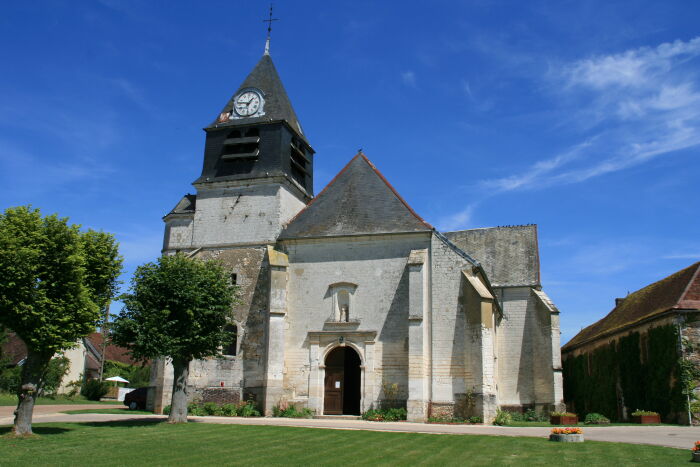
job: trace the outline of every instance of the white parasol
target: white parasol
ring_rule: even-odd
[[[106,378],[105,381],[110,381],[122,383],[128,383],[129,381],[119,376],[112,376],[114,377]]]

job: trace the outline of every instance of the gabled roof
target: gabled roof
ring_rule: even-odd
[[[700,261],[659,281],[651,284],[629,295],[604,318],[585,328],[565,345],[562,350],[568,350],[585,343],[613,333],[625,327],[653,317],[670,310],[700,310]]]
[[[108,341],[105,349],[105,361],[114,361],[130,365],[134,365],[139,363],[131,357],[128,352],[128,349],[114,345]],[[88,347],[89,354],[94,354],[93,356],[98,362],[101,353],[104,340],[104,335],[99,332],[94,332],[85,337],[89,344],[92,348]]]
[[[484,268],[493,286],[540,286],[540,271],[537,232],[537,225],[522,225],[520,226],[506,226],[449,232],[443,233],[447,238],[465,252],[477,260]]]
[[[414,212],[361,151],[337,175],[284,229],[279,238],[283,239],[350,235],[431,231],[432,227]]]
[[[235,125],[257,123],[273,121],[286,121],[299,135],[304,136],[301,126],[270,56],[265,54],[233,95],[221,112],[229,112],[233,115],[234,98],[245,88],[256,88],[262,91],[264,103],[263,108],[264,115],[257,117],[232,119],[220,124],[217,119],[207,128],[220,128]]]

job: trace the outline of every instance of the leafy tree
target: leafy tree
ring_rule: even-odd
[[[229,275],[219,263],[213,260],[205,261],[188,258],[181,254],[171,256],[163,256],[155,263],[148,263],[137,268],[131,282],[130,292],[122,297],[125,306],[112,325],[112,341],[121,346],[129,348],[133,357],[140,360],[171,357],[174,369],[174,376],[171,409],[169,416],[169,423],[183,423],[187,421],[188,400],[187,385],[189,363],[193,360],[216,355],[219,349],[230,337],[230,333],[224,329],[232,313],[232,307],[237,301],[237,288],[230,283]]]
[[[150,382],[150,377],[151,365],[131,365],[115,361],[106,360],[104,366],[104,371],[103,376],[107,378],[115,376],[121,376],[129,381],[129,387],[136,388],[148,386]]]
[[[12,330],[25,342],[28,352],[22,371],[13,431],[17,435],[31,434],[31,419],[36,398],[43,385],[50,361],[57,352],[75,346],[78,340],[94,330],[101,316],[102,298],[110,295],[114,289],[121,266],[121,257],[105,254],[95,246],[112,242],[109,251],[116,251],[116,242],[110,234],[81,233],[78,225],[69,225],[67,219],[52,215],[43,217],[38,209],[23,206],[7,209],[0,217],[0,311],[0,325]],[[110,267],[102,268],[103,263],[110,263]],[[106,279],[106,269],[111,275]],[[86,250],[91,256],[88,262]]]

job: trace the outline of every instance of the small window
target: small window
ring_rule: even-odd
[[[224,330],[229,333],[229,343],[223,347],[222,352],[223,355],[231,356],[235,356],[237,353],[237,326],[234,324],[229,324],[225,326]]]
[[[231,284],[234,285],[238,285],[237,274],[238,273],[232,273],[231,276]]]

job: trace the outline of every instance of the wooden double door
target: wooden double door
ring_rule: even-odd
[[[360,399],[361,395],[360,388],[361,379],[360,368],[360,358],[352,348],[346,347],[337,347],[326,357],[324,391],[324,414],[349,414],[356,415],[360,414]]]

